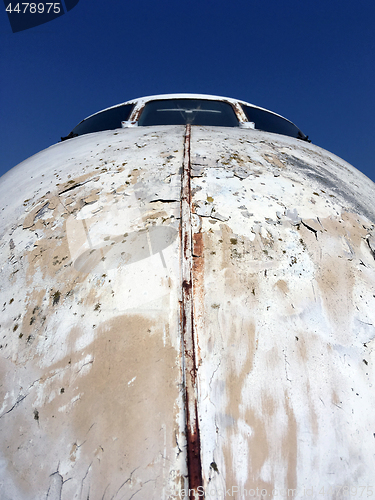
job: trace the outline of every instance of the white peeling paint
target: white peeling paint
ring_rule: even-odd
[[[178,498],[188,483],[184,365],[180,323],[181,279],[181,182],[185,128],[180,126],[119,129],[81,136],[52,146],[15,167],[1,179],[0,278],[1,329],[0,482],[9,499],[32,500],[53,495],[60,499]],[[314,145],[295,139],[251,129],[191,126],[191,226],[195,356],[201,469],[206,498],[223,499],[228,488],[238,488],[235,498],[246,498],[243,489],[266,488],[270,499],[280,497],[272,489],[296,489],[295,498],[304,499],[304,488],[374,485],[374,452],[375,241],[374,184],[346,162]],[[340,498],[333,493],[324,498]],[[140,107],[147,99],[136,101]]]

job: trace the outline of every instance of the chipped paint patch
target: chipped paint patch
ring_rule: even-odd
[[[161,131],[158,144],[148,131],[134,132],[143,139],[143,149],[129,161],[128,134],[116,143],[112,137],[109,151],[103,143],[97,149],[85,138],[73,155],[71,145],[61,144],[29,160],[33,164],[46,162],[59,150],[61,165],[57,162],[28,183],[29,200],[13,213],[12,244],[1,258],[2,296],[7,303],[2,313],[2,373],[6,373],[1,391],[2,412],[0,416],[1,440],[0,446],[7,465],[7,476],[1,479],[9,495],[20,500],[58,494],[65,498],[74,498],[78,493],[86,497],[94,491],[100,496],[130,495],[139,490],[146,498],[162,498],[185,483],[186,471],[183,413],[177,307],[178,299],[179,267],[177,261],[180,176],[178,174],[182,158],[183,131],[178,128],[173,135]],[[167,163],[158,155],[171,149],[174,153]],[[154,389],[160,386],[166,387],[165,397],[160,397]],[[23,167],[26,176],[31,167],[27,164]],[[149,166],[144,163],[145,154],[149,159]],[[170,183],[163,182],[170,175]]]
[[[202,466],[204,485],[217,491],[215,498],[224,498],[221,489],[235,485],[248,490],[255,485],[268,489],[301,488],[307,476],[311,482],[333,482],[328,470],[334,470],[336,484],[368,477],[372,462],[371,448],[358,439],[358,428],[363,437],[372,426],[371,405],[375,403],[368,371],[360,359],[368,350],[361,341],[374,338],[375,315],[369,312],[369,304],[375,305],[373,293],[375,267],[365,236],[375,227],[365,216],[356,213],[350,197],[345,198],[343,187],[332,197],[319,182],[319,175],[314,180],[291,168],[283,155],[275,162],[279,140],[257,143],[246,141],[244,135],[237,131],[229,138],[211,140],[207,129],[192,129],[192,148],[198,147],[201,156],[210,156],[211,165],[201,165],[200,175],[192,178],[193,204],[200,219],[196,236],[204,239],[197,254],[204,268],[196,276],[196,326],[201,358],[198,371],[200,424],[202,440]],[[309,156],[309,169],[314,164],[312,158],[324,155],[313,146],[305,145],[297,150]],[[209,218],[213,208],[228,218],[224,223],[212,225]],[[217,168],[229,150],[234,150],[224,171]],[[360,385],[365,397],[353,399],[352,385]],[[247,175],[240,178],[229,173],[240,166]],[[214,474],[210,465],[214,461],[221,474]],[[210,213],[203,212],[201,206],[209,207]],[[347,461],[341,461],[338,456],[345,456]],[[341,428],[341,433],[329,430]]]

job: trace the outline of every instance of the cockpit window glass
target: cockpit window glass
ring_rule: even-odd
[[[128,104],[115,107],[98,113],[84,120],[77,125],[69,135],[73,137],[90,133],[121,128],[121,122],[128,120],[134,104]]]
[[[249,121],[255,123],[255,128],[264,131],[293,137],[305,140],[308,140],[306,136],[291,122],[286,119],[267,111],[242,104],[242,107]]]
[[[171,99],[169,100],[157,100],[146,103],[145,107],[139,119],[138,126],[144,126],[167,125],[185,125],[187,124],[207,126],[239,127],[238,120],[231,105],[225,102],[219,101],[195,99]]]

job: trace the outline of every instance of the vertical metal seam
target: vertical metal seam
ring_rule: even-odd
[[[188,478],[190,499],[198,498],[198,493],[202,499],[201,493],[203,484],[202,475],[200,447],[200,439],[198,419],[196,375],[197,370],[195,358],[194,327],[193,293],[192,280],[192,269],[193,265],[191,209],[190,149],[191,125],[187,124],[184,142],[184,153],[181,192],[181,251],[182,255],[181,268],[181,274],[182,292],[180,317],[183,352],[183,361],[185,396],[187,455]]]

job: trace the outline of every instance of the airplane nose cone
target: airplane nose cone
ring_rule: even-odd
[[[372,386],[374,323],[374,184],[346,162],[310,143],[254,129],[180,125],[119,129],[84,135],[59,143],[20,164],[2,178],[0,188],[3,207],[1,214],[1,377],[0,448],[2,452],[1,482],[9,498],[147,498],[225,498],[225,491],[244,499],[253,489],[272,499],[287,488],[302,496],[304,487],[351,484],[367,485],[373,473],[373,412],[375,393]]]

